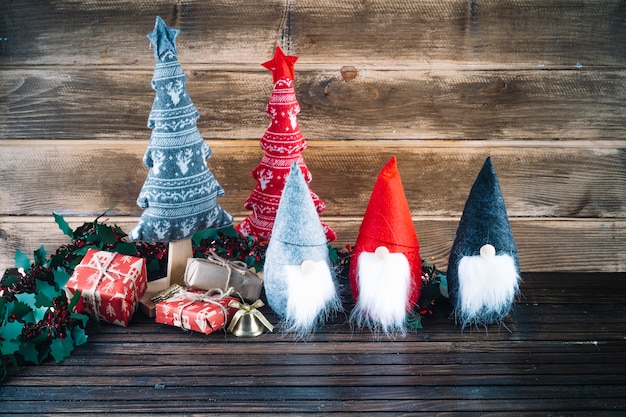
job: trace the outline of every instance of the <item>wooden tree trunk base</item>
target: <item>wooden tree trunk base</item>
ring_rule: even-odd
[[[192,251],[192,244],[191,239],[187,239],[169,243],[168,260],[168,268],[167,277],[169,281],[169,285],[177,284],[184,285],[184,273],[186,268],[187,260],[193,256]]]

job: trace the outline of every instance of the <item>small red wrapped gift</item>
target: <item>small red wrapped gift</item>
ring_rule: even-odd
[[[127,326],[137,307],[138,301],[146,291],[147,281],[145,259],[128,255],[123,255],[118,253],[89,249],[80,263],[75,269],[66,286],[66,291],[70,298],[78,290],[81,294],[81,298],[77,305],[77,312],[86,312],[99,321],[103,321],[123,327]]]
[[[156,303],[156,322],[202,333],[209,334],[226,326],[229,320],[239,309],[235,307],[229,306],[230,300],[237,300],[237,298],[231,297],[228,292],[225,293],[220,290],[207,292],[188,289],[182,289],[171,297]]]

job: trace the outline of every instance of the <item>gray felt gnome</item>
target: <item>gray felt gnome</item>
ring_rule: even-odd
[[[456,237],[451,250],[448,267],[447,276],[450,297],[454,305],[454,316],[463,328],[467,326],[485,326],[502,322],[511,309],[519,288],[520,278],[516,245],[511,230],[497,175],[493,166],[491,158],[487,158],[471,189],[458,226]]]
[[[267,248],[264,269],[264,283],[268,304],[283,320],[286,332],[292,332],[303,338],[310,334],[330,315],[341,309],[341,303],[337,293],[329,255],[326,235],[304,176],[298,164],[294,162],[287,178],[277,211],[271,237]]]
[[[157,15],[154,30],[148,36],[153,47],[156,63],[152,80],[152,87],[156,92],[153,106],[148,119],[148,127],[153,130],[143,162],[150,170],[136,202],[144,211],[137,225],[129,234],[131,240],[149,242],[173,242],[189,238],[199,230],[224,227],[232,224],[233,218],[216,203],[216,198],[224,195],[224,191],[211,172],[206,161],[211,155],[211,150],[204,141],[196,125],[199,115],[188,94],[186,86],[186,77],[176,56],[177,52],[175,40],[180,31],[169,27]]]

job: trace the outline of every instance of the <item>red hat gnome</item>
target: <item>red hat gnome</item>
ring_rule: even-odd
[[[463,328],[467,326],[484,326],[501,322],[511,310],[519,286],[520,278],[516,245],[511,230],[497,175],[490,158],[488,156],[472,187],[462,214],[450,255],[447,274],[449,294],[454,306],[454,316]]]
[[[341,309],[341,304],[337,293],[329,257],[328,246],[323,227],[315,208],[314,203],[300,167],[294,162],[286,182],[277,212],[273,231],[267,248],[264,269],[264,284],[268,305],[283,319],[287,332],[293,332],[304,338],[309,334],[331,314]]]
[[[396,158],[392,157],[379,174],[363,219],[355,245],[350,266],[349,278],[355,305],[350,318],[358,327],[366,326],[374,330],[388,334],[393,333],[406,334],[405,324],[406,314],[413,308],[419,297],[421,288],[421,262],[418,239],[414,229],[410,211],[396,163]]]
[[[298,57],[287,55],[277,45],[273,59],[262,64],[266,68],[272,72],[274,87],[266,111],[271,117],[271,121],[260,142],[261,147],[265,153],[259,165],[253,170],[252,175],[257,182],[256,187],[244,203],[244,207],[253,212],[235,227],[242,236],[255,236],[261,238],[270,238],[282,191],[291,166],[295,161],[299,165],[307,184],[312,181],[312,177],[305,163],[301,153],[307,146],[306,140],[301,133],[296,116],[300,111],[294,88],[294,65]],[[310,191],[317,213],[322,213],[325,209],[325,205],[316,194]],[[322,222],[327,240],[332,241],[336,239],[336,233]]]

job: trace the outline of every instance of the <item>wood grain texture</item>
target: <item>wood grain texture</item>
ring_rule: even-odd
[[[134,202],[147,173],[141,162],[151,131],[145,126],[155,92],[150,88],[154,60],[146,34],[152,30],[156,14],[183,31],[177,39],[179,59],[187,75],[189,93],[201,116],[197,126],[215,153],[209,164],[227,194],[219,203],[239,219],[248,214],[242,204],[255,185],[250,173],[263,156],[258,144],[270,118],[264,112],[271,90],[271,76],[260,64],[269,59],[276,44],[301,57],[296,65],[296,94],[302,109],[298,120],[310,147],[303,155],[314,177],[311,186],[328,206],[324,215],[342,232],[341,243],[353,243],[377,173],[389,158],[396,154],[408,199],[426,255],[443,266],[469,189],[486,156],[493,156],[526,271],[560,270],[624,271],[626,202],[626,5],[623,0],[515,0],[453,0],[332,2],[328,0],[265,0],[258,3],[240,0],[71,1],[9,0],[0,4],[0,267],[10,265],[15,248],[31,251],[43,243],[57,244],[53,223],[42,229],[38,218],[56,212],[75,218],[97,215],[114,205],[112,216],[135,219],[141,212]],[[343,66],[351,67],[350,78],[341,74]]]
[[[354,80],[345,81],[338,68],[334,71],[296,71],[296,93],[302,109],[299,116],[302,133],[309,139],[413,139],[502,140],[539,139],[543,140],[584,139],[600,140],[626,137],[626,71],[598,71],[578,70],[556,71],[388,71],[362,70]],[[8,139],[147,139],[151,132],[145,127],[155,92],[149,87],[153,71],[85,69],[69,68],[7,69],[0,80],[0,137]],[[189,94],[200,113],[198,127],[207,139],[259,139],[265,130],[270,117],[264,112],[272,89],[270,72],[206,71],[197,69],[182,62],[188,76]]]
[[[511,225],[519,251],[520,267],[523,271],[616,272],[626,270],[626,220],[559,219],[512,218]],[[0,269],[13,267],[15,250],[19,249],[31,257],[33,251],[44,245],[48,252],[52,252],[61,245],[69,243],[68,238],[59,230],[52,217],[23,217],[0,217]],[[448,255],[458,227],[458,218],[415,217],[413,222],[420,241],[420,256],[443,270],[447,269]],[[339,247],[354,245],[362,218],[330,217],[325,215],[323,220],[337,232],[338,238],[332,245]],[[137,217],[113,217],[100,219],[108,224],[116,224],[128,233],[135,225]],[[78,217],[66,216],[67,220],[73,228],[92,221],[95,217]],[[242,217],[236,217],[235,222],[241,221]]]
[[[406,195],[414,216],[460,216],[471,186],[487,156],[491,156],[498,174],[509,215],[515,217],[623,218],[626,214],[626,154],[620,142],[571,142],[569,147],[565,143],[541,142],[464,142],[401,141],[367,142],[309,141],[309,148],[302,153],[313,176],[310,186],[328,206],[324,215],[358,217],[363,215],[379,171],[392,156],[396,156]],[[147,174],[147,168],[141,163],[148,141],[24,141],[0,141],[0,215],[48,215],[52,212],[71,215],[98,215],[115,204],[114,215],[141,215],[141,210],[135,202]],[[257,141],[207,141],[214,153],[207,163],[227,193],[218,202],[234,215],[245,216],[249,214],[242,204],[256,185],[250,173],[263,157]]]
[[[476,1],[454,0],[399,1],[371,0],[360,2],[340,2],[325,0],[284,1],[274,0],[251,2],[245,0],[181,1],[169,0],[147,1],[110,0],[104,3],[93,0],[63,1],[19,0],[2,2],[0,13],[3,17],[2,62],[13,65],[133,65],[150,67],[152,63],[145,35],[152,30],[155,15],[161,15],[169,25],[182,29],[178,43],[182,59],[188,63],[226,65],[243,64],[257,66],[264,61],[278,41],[292,54],[300,55],[302,65],[340,66],[344,65],[393,67],[416,66],[471,66],[533,68],[538,67],[623,66],[626,61],[624,50],[626,39],[625,6],[621,0],[562,0]]]
[[[496,326],[463,332],[450,319],[445,305],[423,320],[423,328],[391,340],[348,326],[345,315],[338,315],[303,344],[278,331],[252,339],[238,338],[221,332],[205,335],[158,324],[137,314],[127,328],[104,324],[88,327],[89,343],[79,347],[61,365],[49,360],[39,366],[27,366],[10,374],[0,391],[0,400],[7,415],[31,415],[34,409],[43,414],[68,415],[121,415],[153,413],[172,415],[318,415],[352,415],[477,416],[491,415],[531,417],[539,415],[582,415],[619,416],[626,412],[626,354],[623,337],[626,324],[618,317],[624,308],[626,274],[524,274],[521,290],[526,298],[520,298],[506,322],[510,332]],[[266,305],[261,310],[273,324],[279,320]],[[345,301],[347,313],[352,303]]]

